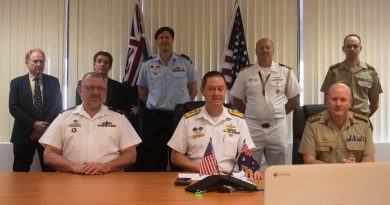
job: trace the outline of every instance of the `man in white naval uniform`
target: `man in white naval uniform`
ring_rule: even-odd
[[[251,135],[256,147],[252,152],[259,165],[264,154],[268,165],[285,164],[285,160],[288,137],[288,127],[286,119],[286,115],[294,109],[299,103],[299,94],[302,90],[296,78],[290,68],[277,63],[272,60],[274,52],[273,42],[269,39],[263,38],[256,43],[256,54],[258,63],[251,66],[240,72],[231,90],[232,100],[233,105],[241,112],[245,113],[245,118],[248,124]]]

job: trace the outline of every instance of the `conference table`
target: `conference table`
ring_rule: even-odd
[[[57,172],[53,173],[33,172],[27,173],[12,173],[4,172],[0,174],[0,205],[24,204],[33,205],[44,205],[49,204],[58,205],[67,204],[65,205],[82,204],[90,205],[101,204],[126,204],[145,205],[149,204],[164,205],[194,205],[198,204],[207,205],[213,204],[234,205],[238,205],[242,204],[246,205],[255,204],[260,205],[264,203],[264,192],[251,192],[237,191],[230,193],[207,192],[200,194],[189,193],[184,190],[185,186],[175,186],[174,183],[178,173],[172,172],[118,172],[94,176],[75,174]],[[265,182],[262,179],[259,183],[261,188]]]

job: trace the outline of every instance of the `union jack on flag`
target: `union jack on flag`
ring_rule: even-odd
[[[200,165],[200,169],[199,174],[200,176],[207,175],[212,175],[216,173],[219,173],[219,171],[215,154],[213,148],[212,144],[212,140],[210,139]]]
[[[132,87],[136,85],[137,78],[142,65],[142,62],[151,55],[150,42],[148,35],[145,29],[143,15],[141,11],[139,2],[137,1],[135,5],[135,8],[131,27],[131,31],[129,39],[127,61],[126,63],[125,74],[123,78],[123,82],[126,83]]]
[[[237,163],[239,166],[240,171],[242,168],[242,166],[245,166],[249,168],[254,172],[254,171],[259,170],[260,166],[259,165],[255,160],[252,154],[251,153],[250,149],[248,147],[245,142],[244,142],[240,153],[237,159]]]

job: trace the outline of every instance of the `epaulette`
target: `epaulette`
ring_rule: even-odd
[[[369,118],[364,115],[363,115],[356,113],[352,112],[354,113],[352,113],[354,118],[365,121],[366,122],[370,121],[369,120]]]
[[[250,65],[245,66],[241,68],[240,67],[240,72],[246,69],[247,68],[251,67],[253,64],[248,64]]]
[[[76,108],[78,106],[75,106],[71,107],[60,112],[61,113],[68,111],[69,111]]]
[[[200,113],[201,109],[199,108],[192,110],[184,114],[184,116],[186,119],[196,115]]]
[[[148,57],[144,59],[144,63],[145,62],[154,58],[153,54],[152,56],[148,56]]]
[[[321,119],[322,115],[321,113],[314,115],[308,118],[308,121],[311,123],[318,121]]]
[[[228,109],[228,112],[232,115],[236,116],[240,118],[244,118],[244,114],[234,109]]]
[[[284,65],[286,64],[279,63],[280,66],[283,66],[289,69],[293,69],[293,67],[292,66]]]
[[[108,107],[109,110],[116,112],[120,114],[124,114],[124,111],[111,107]]]
[[[367,67],[373,70],[375,70],[374,66],[371,65],[367,63],[365,63]]]
[[[193,64],[189,56],[185,55],[186,54],[181,54],[180,56],[186,59],[192,64]]]
[[[337,63],[337,64],[332,65],[328,68],[331,69],[339,68],[341,63]]]

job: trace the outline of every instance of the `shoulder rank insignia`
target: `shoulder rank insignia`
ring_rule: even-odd
[[[66,109],[60,112],[61,113],[75,109],[77,106],[73,106],[73,107]]]
[[[331,69],[339,68],[341,63],[337,63],[337,64],[332,65],[328,68]]]
[[[292,66],[284,65],[286,64],[279,63],[280,66],[283,66],[289,69],[293,69],[293,67]]]
[[[116,112],[120,114],[124,114],[124,111],[111,107],[109,107],[108,106],[109,110]]]
[[[201,109],[199,108],[192,110],[184,114],[184,116],[186,119],[196,115],[200,113]]]
[[[311,123],[318,121],[321,119],[322,115],[321,113],[314,115],[308,118],[308,121]]]
[[[145,62],[154,58],[156,56],[149,56],[145,58],[144,61]]]
[[[368,68],[374,70],[375,70],[374,66],[371,65],[367,63],[365,63]]]
[[[244,114],[234,109],[228,109],[228,111],[230,114],[240,118],[244,118]]]
[[[353,117],[357,119],[362,120],[366,122],[370,121],[369,120],[369,118],[363,115],[357,113],[353,113]]]
[[[186,54],[181,54],[180,56],[186,59],[192,64],[192,62],[189,56],[185,55]]]

